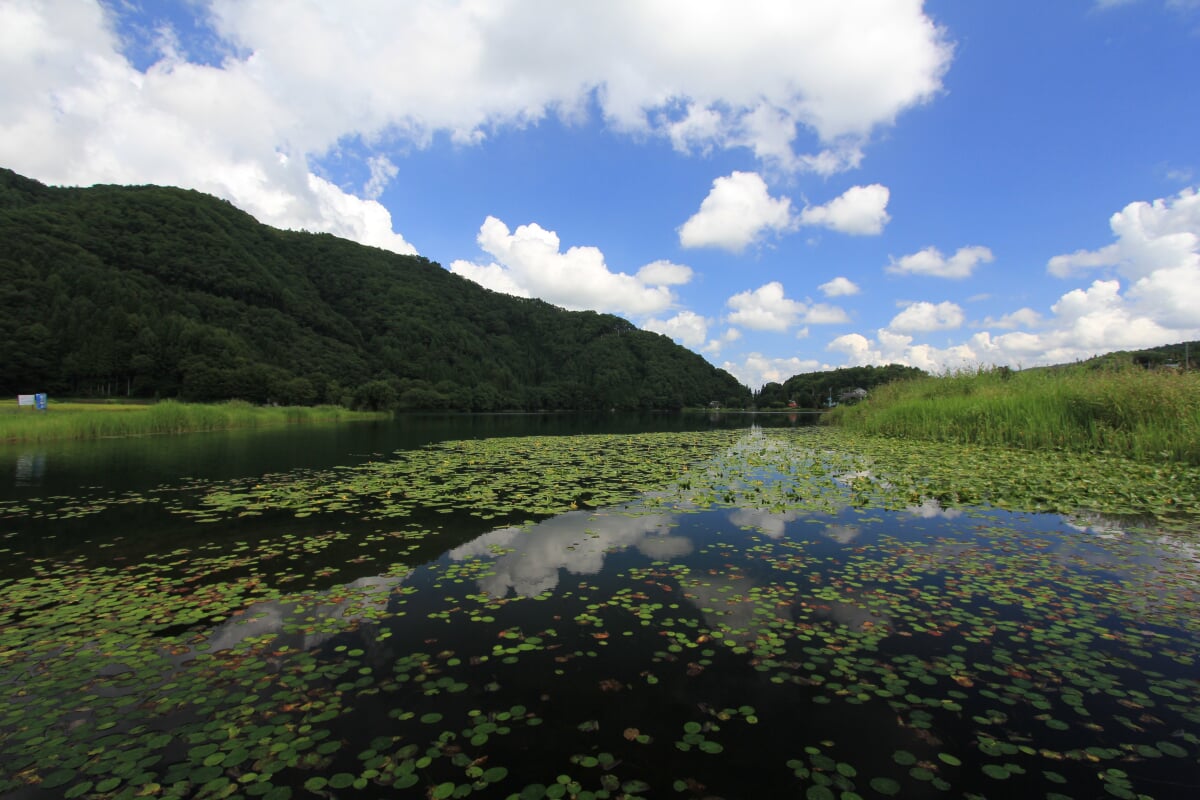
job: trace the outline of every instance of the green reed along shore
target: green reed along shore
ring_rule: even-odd
[[[183,403],[169,400],[151,404],[52,403],[47,411],[13,408],[0,413],[0,442],[35,442],[55,440],[76,440],[160,434],[169,434],[322,422],[374,419],[385,417],[385,413],[352,411],[339,406],[298,407],[259,407],[239,400],[216,404]]]
[[[1141,369],[1096,369],[1084,366],[1013,371],[999,368],[894,383],[876,388],[863,403],[835,408],[825,419],[849,429],[878,434],[966,444],[996,445],[1030,449],[1105,453],[1148,462],[1174,461],[1200,466],[1200,373]]]

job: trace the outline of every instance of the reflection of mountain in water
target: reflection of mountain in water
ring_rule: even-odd
[[[526,528],[507,528],[493,531],[450,551],[448,555],[455,560],[492,556],[496,561],[492,573],[477,580],[480,590],[496,597],[505,597],[512,591],[519,595],[532,597],[554,589],[558,585],[560,568],[578,575],[595,575],[602,569],[606,551],[634,547],[652,559],[661,560],[685,556],[693,551],[691,539],[664,533],[672,524],[675,515],[661,514],[630,516],[582,511],[564,514]]]

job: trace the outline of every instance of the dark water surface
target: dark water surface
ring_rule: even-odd
[[[139,491],[182,478],[225,479],[304,468],[323,468],[360,462],[368,458],[444,440],[523,436],[706,430],[717,428],[790,427],[815,424],[820,415],[811,412],[752,414],[726,413],[700,414],[647,413],[637,414],[402,414],[391,420],[214,432],[167,436],[147,436],[95,441],[0,445],[0,499],[76,492],[83,487]]]
[[[1200,797],[1200,574],[1196,539],[1126,530],[1112,520],[941,506],[929,499],[898,512],[853,505],[845,491],[855,476],[820,467],[825,453],[800,416],[410,417],[390,422],[0,450],[0,780],[0,797],[677,797],[682,798],[1057,797]],[[650,431],[679,434],[661,445],[717,454],[663,472],[671,477],[624,500],[550,514],[515,510],[528,487],[567,481],[557,468],[524,477],[500,500],[452,474],[510,476],[515,464],[543,464],[527,448],[555,448],[585,476],[595,446],[612,447],[613,458]],[[374,470],[400,457],[412,450],[455,496],[396,507],[411,483]],[[288,495],[342,485],[311,507]],[[595,483],[615,480],[596,462]],[[475,443],[418,449],[449,440]]]

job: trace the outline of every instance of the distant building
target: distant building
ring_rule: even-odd
[[[852,403],[860,401],[866,398],[868,394],[867,390],[857,387],[840,394],[838,399],[842,403]]]

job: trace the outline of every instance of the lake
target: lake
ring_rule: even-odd
[[[0,798],[121,797],[840,798],[902,797],[1189,798],[1200,796],[1200,565],[1192,470],[1113,465],[1103,461],[871,442],[811,425],[812,415],[414,415],[393,421],[0,448]]]

